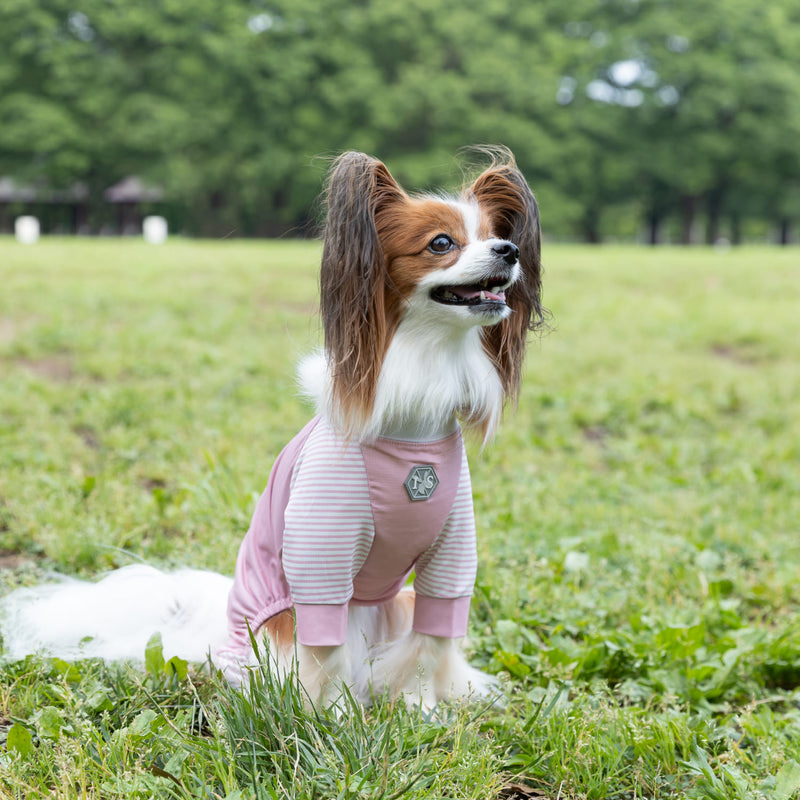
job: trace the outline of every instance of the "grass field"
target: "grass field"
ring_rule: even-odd
[[[522,401],[490,448],[471,447],[480,565],[468,647],[473,663],[502,677],[506,702],[499,707],[446,707],[428,718],[385,703],[341,717],[303,712],[297,687],[262,684],[237,694],[202,672],[149,651],[146,668],[36,658],[0,665],[0,798],[364,798],[788,798],[800,796],[800,260],[797,249],[658,249],[546,246],[545,302],[553,314],[551,331],[531,344]],[[238,544],[276,453],[310,415],[294,389],[294,362],[320,340],[315,307],[318,245],[299,242],[171,242],[159,249],[128,241],[47,240],[30,248],[0,238],[0,594],[53,571],[89,576],[137,561],[232,571]]]

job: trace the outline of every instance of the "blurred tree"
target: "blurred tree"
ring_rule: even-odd
[[[410,187],[423,189],[454,181],[455,151],[468,144],[501,142],[510,146],[541,200],[546,232],[598,242],[613,220],[637,211],[654,243],[669,220],[682,218],[682,239],[691,241],[698,212],[705,211],[706,238],[713,242],[726,222],[735,239],[744,219],[771,217],[785,240],[800,214],[800,163],[796,144],[800,130],[800,0],[777,0],[766,7],[752,0],[698,4],[688,0],[546,0],[531,4],[509,0],[289,0],[140,0],[4,0],[0,9],[0,174],[61,188],[79,182],[88,186],[95,223],[103,220],[102,190],[133,173],[165,187],[173,220],[184,231],[206,235],[266,235],[306,228],[328,156],[352,147],[380,155]]]
[[[600,102],[627,108],[618,128],[628,142],[617,147],[636,168],[636,178],[651,241],[657,241],[659,224],[667,214],[678,212],[682,220],[681,242],[691,242],[698,210],[706,209],[706,242],[718,239],[723,212],[735,217],[753,213],[798,214],[789,199],[800,184],[800,152],[794,144],[800,135],[800,4],[794,0],[771,4],[768,10],[751,0],[728,0],[724,3],[696,3],[691,0],[642,0],[635,2],[607,2],[600,16],[607,22],[613,14],[614,62],[597,65],[594,79],[586,88]]]

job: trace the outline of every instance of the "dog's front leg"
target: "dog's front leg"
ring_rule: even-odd
[[[326,646],[313,646],[297,644],[299,679],[307,694],[308,700],[313,706],[326,706],[336,704],[342,699],[342,685],[350,683],[352,668],[348,645]]]
[[[379,693],[387,690],[391,698],[402,697],[409,707],[419,706],[428,712],[442,698],[437,690],[441,682],[438,674],[450,651],[456,643],[452,640],[411,631],[388,645],[373,662],[371,668],[373,690]]]
[[[391,644],[372,664],[373,688],[378,691],[387,690],[392,697],[402,696],[408,706],[419,706],[429,711],[441,700],[473,697],[490,694],[498,688],[495,679],[471,667],[463,656],[457,639],[439,637],[412,631]]]

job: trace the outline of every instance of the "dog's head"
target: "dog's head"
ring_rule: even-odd
[[[385,353],[402,320],[411,316],[433,323],[434,330],[464,331],[480,326],[482,346],[497,368],[506,397],[517,397],[527,334],[542,320],[539,211],[533,195],[508,150],[496,150],[491,165],[456,197],[422,195],[410,196],[397,183],[382,162],[361,153],[347,152],[336,160],[330,172],[326,196],[327,215],[321,273],[321,308],[334,405],[352,429],[358,429],[370,414]]]

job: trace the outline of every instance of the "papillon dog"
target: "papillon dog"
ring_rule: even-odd
[[[231,683],[240,684],[258,664],[251,642],[263,642],[272,664],[283,673],[295,667],[311,704],[335,703],[345,685],[364,703],[384,693],[430,708],[442,699],[487,693],[494,682],[468,664],[461,651],[477,567],[473,505],[462,428],[486,442],[494,434],[506,402],[517,399],[528,333],[542,322],[539,212],[534,196],[508,150],[494,149],[490,166],[457,195],[406,193],[380,161],[359,152],[344,153],[332,164],[324,197],[327,212],[320,281],[324,350],[300,364],[301,385],[316,402],[317,414],[278,456],[240,548],[233,581],[197,571],[163,574],[146,567],[123,568],[97,584],[62,584],[32,612],[31,589],[6,600],[5,649],[18,655],[38,644],[74,657],[42,629],[43,615],[80,615],[62,592],[94,592],[91,606],[112,609],[126,591],[136,591],[140,611],[143,579],[154,619],[130,621],[140,631],[162,630],[166,650],[172,635],[206,649]],[[98,626],[69,634],[95,637],[84,655],[136,655],[112,644],[127,633],[116,615],[105,632]],[[49,612],[44,605],[62,593]]]

